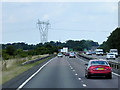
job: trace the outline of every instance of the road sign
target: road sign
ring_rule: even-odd
[[[72,52],[73,50],[74,49],[69,49],[69,52]]]
[[[84,51],[87,51],[87,49],[84,49]]]

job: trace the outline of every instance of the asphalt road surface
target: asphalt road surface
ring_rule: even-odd
[[[23,88],[118,88],[118,76],[115,75],[114,74],[112,79],[107,79],[103,77],[99,77],[98,79],[98,77],[89,79],[87,79],[84,77],[85,69],[85,65],[84,65],[86,62],[84,60],[77,57],[78,58],[73,58],[65,57],[65,56],[61,58],[56,57],[52,59],[52,61],[48,64],[36,75],[28,82],[25,84]]]

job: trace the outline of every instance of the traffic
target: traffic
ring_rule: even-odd
[[[116,60],[117,57],[118,59],[118,50],[116,49],[110,49],[110,51],[108,52],[104,52],[104,50],[102,49],[95,49],[94,51],[88,50],[84,51],[76,52],[71,49],[68,49],[68,47],[63,47],[63,49],[60,49],[58,55],[57,53],[57,57],[61,57],[66,56],[64,57],[68,56],[68,58],[76,58],[77,56],[77,54],[82,54],[87,56],[91,56],[93,59],[89,60],[88,63],[85,63],[85,78],[89,79],[93,77],[105,77],[107,79],[112,79],[112,69],[108,61],[112,60]],[[97,59],[94,59],[95,57]]]

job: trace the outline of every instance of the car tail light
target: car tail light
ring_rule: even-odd
[[[87,69],[90,70],[95,70],[97,69],[93,66],[91,66]]]
[[[111,67],[107,66],[105,66],[105,70],[111,70]]]

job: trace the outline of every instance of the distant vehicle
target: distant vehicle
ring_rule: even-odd
[[[63,57],[63,54],[62,53],[58,53],[57,56],[59,57]]]
[[[69,58],[75,58],[76,57],[74,52],[70,52],[69,54]]]
[[[69,52],[68,52],[64,54],[66,55],[64,56],[69,56]]]
[[[90,60],[88,64],[84,64],[87,65],[85,71],[85,77],[88,78],[92,77],[93,76],[105,76],[107,78],[111,79],[112,77],[111,71],[111,67],[110,66],[106,60]]]
[[[94,51],[90,52],[93,54],[96,54],[96,52]]]
[[[86,52],[86,55],[92,55],[92,52]]]
[[[110,53],[116,54],[115,55],[117,58],[118,56],[118,50],[116,49],[110,49]]]
[[[99,55],[97,56],[102,55],[103,57],[103,49],[96,49],[96,55]]]
[[[68,47],[63,47],[63,49],[61,49],[62,54],[63,53],[67,53],[68,51]]]
[[[109,53],[106,55],[106,59],[114,59],[115,61],[116,57],[115,54],[111,53]]]

